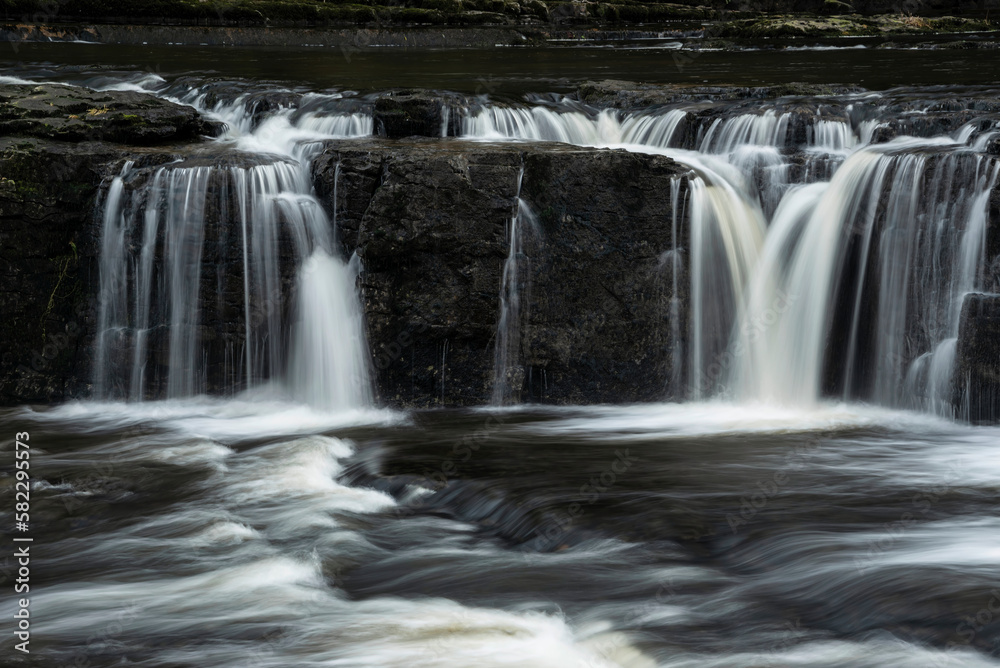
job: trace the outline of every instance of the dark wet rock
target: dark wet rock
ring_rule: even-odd
[[[886,143],[897,137],[899,134],[899,129],[898,125],[893,125],[886,123],[877,126],[873,131],[871,138],[871,144],[879,144]]]
[[[539,230],[527,249],[531,262],[531,293],[522,302],[524,317],[521,346],[526,375],[521,398],[558,403],[580,403],[663,400],[668,393],[668,379],[681,370],[670,368],[671,352],[684,342],[671,339],[671,300],[678,300],[677,316],[683,319],[687,302],[682,270],[677,294],[673,294],[667,255],[683,255],[688,226],[678,220],[676,246],[672,234],[671,182],[688,170],[665,157],[605,151],[586,154],[548,151],[526,154],[522,196],[538,216]],[[686,181],[678,194],[686,198]]]
[[[488,400],[492,367],[492,345],[497,319],[501,268],[506,252],[504,232],[513,211],[521,160],[519,149],[451,142],[443,148],[439,142],[392,143],[366,140],[337,143],[315,162],[317,192],[331,210],[335,206],[348,248],[356,249],[365,266],[362,283],[376,383],[381,400],[391,405],[473,404]],[[340,167],[336,202],[331,202],[337,163]]]
[[[956,408],[959,414],[975,423],[994,422],[1000,417],[1000,295],[975,293],[967,295],[962,310],[956,361]]]
[[[195,109],[163,100],[148,94],[128,91],[101,92],[65,85],[43,84],[39,85],[0,85],[0,136],[27,137],[77,142],[102,140],[131,145],[149,145],[196,140],[202,136],[215,134],[216,127],[201,118]]]
[[[0,272],[5,276],[0,291],[0,310],[4,315],[0,336],[0,403],[59,401],[86,391],[96,316],[93,278],[96,274],[99,242],[94,217],[96,196],[108,164],[121,160],[122,152],[107,144],[70,144],[27,139],[0,138]]]
[[[696,102],[711,102],[716,103],[746,101],[751,105],[761,100],[795,96],[804,97],[827,96],[866,91],[857,86],[820,85],[791,83],[782,85],[758,87],[732,86],[705,86],[676,84],[648,84],[616,80],[590,81],[580,85],[577,94],[581,101],[591,104],[629,110],[661,105]]]
[[[282,110],[298,108],[302,95],[303,94],[291,91],[260,91],[249,96],[245,101],[245,107],[251,115],[251,125],[255,128],[265,119]]]
[[[0,338],[0,403],[48,402],[88,396],[97,319],[99,268],[102,223],[100,211],[104,188],[128,160],[134,164],[126,188],[141,188],[162,164],[170,163],[173,168],[207,166],[254,166],[266,158],[242,153],[214,153],[191,146],[139,149],[106,142],[75,143],[27,138],[1,138],[0,143],[0,270],[5,278],[0,295],[0,307],[5,316]],[[224,364],[223,321],[233,320],[229,328],[241,327],[242,292],[241,285],[220,292],[230,300],[205,298],[204,325],[213,368]],[[219,240],[205,246],[205,276],[215,282],[221,267],[234,264],[236,241],[230,224],[215,215],[205,237]],[[151,373],[158,369],[157,350],[166,365],[166,344],[156,347],[164,332],[150,333]],[[214,283],[202,292],[213,297],[217,290]],[[132,225],[134,233],[142,225]]]
[[[449,129],[454,112],[454,119],[458,119],[462,102],[457,96],[446,94],[438,94],[419,91],[394,91],[376,98],[374,105],[374,127],[377,135],[389,138],[401,138],[414,136],[431,137],[447,136]]]
[[[991,155],[1000,155],[1000,135],[999,135],[992,138],[986,145],[985,152]]]
[[[966,124],[974,123],[981,132],[992,125],[991,114],[985,115],[981,112],[968,109],[940,112],[929,111],[925,113],[910,114],[889,119],[882,122],[874,131],[872,137],[872,144],[884,143],[900,136],[930,137],[951,134]]]
[[[334,144],[315,163],[317,191],[332,211],[335,204],[346,246],[358,253],[365,265],[362,282],[374,367],[381,400],[391,405],[482,404],[490,399],[502,269],[509,248],[508,229],[516,208],[518,175],[524,169],[521,195],[538,214],[539,230],[525,250],[530,259],[531,287],[522,294],[521,360],[515,396],[556,403],[661,399],[665,394],[669,341],[665,318],[671,296],[659,270],[661,254],[671,249],[670,180],[685,171],[667,158],[622,152],[544,145],[499,145],[465,142],[384,142],[361,140]],[[337,202],[332,201],[338,163]]]

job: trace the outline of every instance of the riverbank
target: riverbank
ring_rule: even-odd
[[[81,42],[111,44],[242,46],[321,46],[354,49],[385,47],[432,48],[485,48],[502,46],[553,45],[582,42],[624,44],[639,40],[678,40],[683,48],[726,50],[795,47],[821,40],[834,46],[841,39],[865,39],[865,45],[929,49],[941,44],[965,43],[959,48],[996,47],[1000,25],[988,15],[917,16],[901,13],[861,14],[845,3],[834,3],[839,14],[758,12],[750,2],[737,7],[667,3],[541,2],[537,0],[417,0],[401,6],[374,3],[276,2],[187,2],[182,0],[130,3],[126,11],[111,3],[76,0],[61,3],[7,0],[0,25],[0,40],[17,44],[35,42]]]

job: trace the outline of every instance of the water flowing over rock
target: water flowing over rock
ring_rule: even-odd
[[[521,305],[522,299],[530,300],[530,258],[526,253],[526,247],[539,232],[537,216],[520,196],[523,172],[518,177],[516,213],[512,216],[508,233],[510,249],[503,268],[500,292],[500,314],[498,319],[494,358],[493,385],[491,403],[495,405],[503,405],[510,402],[516,388],[518,397],[524,384],[523,367],[519,364],[521,357],[521,340],[520,331],[522,319]]]
[[[1000,110],[980,92],[950,98],[899,92],[635,89],[603,81],[566,98],[537,96],[518,104],[408,90],[364,98],[152,77],[137,83],[105,83],[105,91],[5,84],[5,114],[21,137],[2,139],[5,215],[23,227],[26,212],[70,226],[40,274],[8,255],[14,286],[44,285],[52,296],[36,314],[48,343],[13,335],[3,393],[11,401],[81,395],[130,400],[266,391],[334,410],[379,403],[402,406],[697,400],[720,396],[801,406],[839,397],[980,420],[994,413],[990,363],[978,353],[991,316],[967,294],[998,289],[1000,238],[996,231],[998,164],[991,148],[1000,134]],[[110,119],[79,123],[69,111],[103,100],[111,114],[146,108],[151,129],[122,135]],[[31,160],[68,171],[65,187],[45,183]],[[70,144],[64,126],[98,141]],[[59,100],[57,114],[37,105],[46,95]],[[64,287],[74,295],[72,307],[59,301]],[[591,106],[594,99],[613,101],[616,109]]]
[[[256,126],[239,113],[255,114],[258,104],[239,100],[234,106],[215,105],[214,114],[229,117],[226,126],[231,136],[250,156],[262,156],[264,164],[243,167],[244,158],[214,157],[211,165],[193,165],[191,161],[160,167],[123,194],[133,168],[131,161],[110,184],[104,205],[99,300],[100,314],[94,376],[94,394],[104,399],[185,398],[208,392],[231,394],[283,379],[290,395],[324,409],[367,406],[371,395],[367,370],[367,348],[351,270],[337,256],[335,228],[314,196],[308,175],[312,157],[319,149],[316,139],[351,130],[350,115],[329,123],[307,114],[293,120],[278,112]],[[292,292],[298,295],[297,308],[290,308]],[[267,152],[288,157],[268,161]],[[134,308],[128,308],[129,295],[134,295]],[[207,247],[214,257],[202,258]]]

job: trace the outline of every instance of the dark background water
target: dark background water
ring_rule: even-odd
[[[7,75],[16,75],[20,68],[36,69],[39,63],[59,63],[64,73],[67,67],[133,68],[165,75],[194,73],[289,82],[319,88],[333,87],[367,92],[395,87],[433,88],[469,92],[517,95],[529,92],[570,91],[584,80],[615,79],[656,83],[760,86],[796,82],[819,84],[853,84],[876,90],[904,85],[985,84],[1000,82],[1000,50],[839,48],[830,50],[684,51],[656,47],[662,39],[639,48],[613,48],[606,46],[507,47],[494,49],[376,49],[346,54],[338,48],[155,46],[102,45],[78,43],[26,43],[0,51],[0,66]]]

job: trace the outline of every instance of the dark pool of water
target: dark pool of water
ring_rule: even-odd
[[[289,82],[317,88],[333,87],[367,91],[398,87],[438,88],[466,92],[519,95],[528,92],[573,90],[581,80],[620,79],[653,83],[767,85],[795,82],[860,85],[874,90],[903,85],[984,84],[1000,82],[1000,50],[890,50],[867,48],[731,52],[713,51],[681,51],[657,47],[654,41],[639,48],[617,48],[610,46],[512,47],[487,50],[466,49],[414,50],[394,48],[378,49],[346,55],[338,48],[254,48],[183,46],[136,46],[53,43],[30,43],[2,49],[0,67],[6,75],[47,62],[72,67],[134,68],[166,75],[194,73]]]

